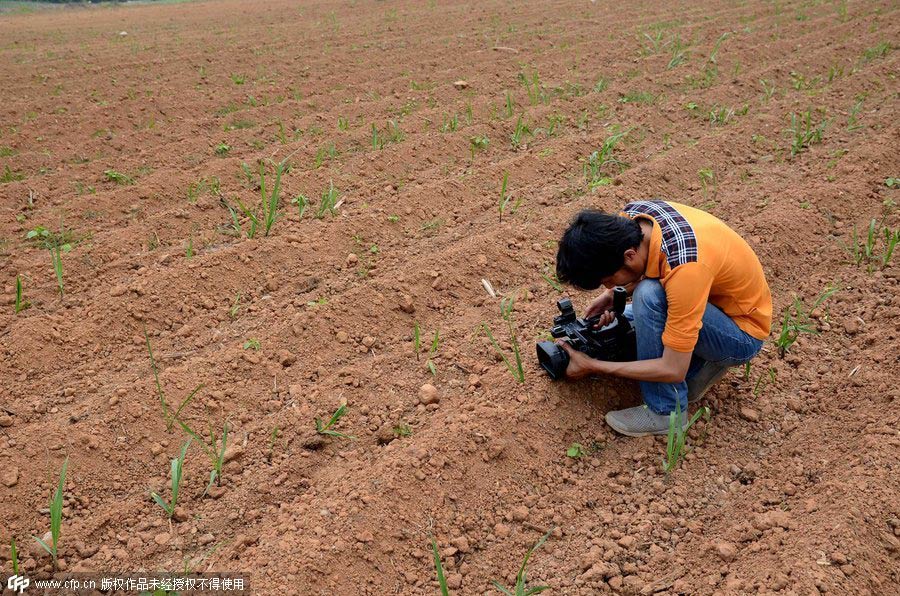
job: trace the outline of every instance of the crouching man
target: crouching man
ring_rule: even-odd
[[[770,332],[772,309],[771,294],[759,259],[744,239],[720,220],[706,212],[677,203],[659,200],[629,202],[618,216],[588,209],[579,213],[562,236],[557,253],[557,278],[582,290],[606,289],[591,304],[584,317],[602,315],[597,325],[612,323],[612,287],[624,285],[633,298],[624,313],[635,329],[638,361],[612,362],[595,360],[561,342],[570,359],[565,375],[573,380],[594,374],[610,374],[639,381],[644,405],[606,413],[606,422],[621,434],[635,437],[668,433],[670,412],[681,411],[683,428],[687,423],[688,402],[697,400],[733,366],[745,364],[758,353]]]

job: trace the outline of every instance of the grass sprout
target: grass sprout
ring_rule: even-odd
[[[484,151],[488,147],[489,141],[488,137],[485,134],[480,136],[474,136],[470,138],[470,148],[471,160],[474,161],[474,156],[477,151]]]
[[[436,541],[431,537],[431,545],[433,554],[434,562],[436,569],[437,577],[442,596],[449,596],[449,591],[446,579]]]
[[[62,466],[58,485],[50,499],[49,506],[51,525],[50,531],[51,535],[51,544],[47,544],[43,539],[33,536],[34,540],[51,556],[54,570],[58,568],[58,548],[61,531],[61,527],[63,507],[63,497],[68,461],[68,456],[64,461]]]
[[[178,499],[183,476],[183,468],[186,455],[192,439],[189,439],[182,447],[178,456],[171,460],[171,498],[168,503],[157,493],[151,491],[150,496],[167,514],[170,520],[174,514]]]
[[[507,368],[519,384],[524,382],[524,370],[512,316],[512,312],[514,307],[514,295],[501,300],[501,316],[507,323],[513,355],[515,362],[515,367],[504,352],[494,337],[487,323],[482,323],[482,326],[494,348],[500,355]]]
[[[339,191],[333,186],[333,180],[330,180],[328,188],[322,191],[318,208],[316,214],[316,218],[321,219],[323,218],[325,213],[329,212],[332,217],[336,214],[337,204],[337,200],[339,196]]]
[[[628,131],[624,131],[612,135],[606,138],[602,144],[601,148],[591,153],[583,167],[584,176],[587,181],[589,188],[592,190],[599,186],[611,184],[612,179],[603,173],[607,166],[614,166],[621,170],[628,167],[628,164],[616,158],[613,154],[618,143],[627,136]]]
[[[551,588],[545,585],[528,588],[527,585],[526,570],[527,564],[530,558],[535,551],[546,542],[553,530],[553,528],[540,538],[526,553],[524,559],[517,575],[515,585],[511,590],[504,587],[496,581],[492,581],[492,584],[502,593],[507,596],[530,596],[544,591]]]
[[[323,423],[319,418],[315,418],[315,422],[316,432],[320,434],[353,440],[355,437],[332,430],[332,428],[346,413],[347,409],[347,405],[341,405],[332,415],[328,422],[323,424]]]
[[[793,303],[785,310],[779,335],[775,340],[775,344],[779,352],[782,359],[801,334],[805,333],[815,335],[819,333],[812,322],[809,313],[817,308],[838,291],[836,285],[827,288],[814,302],[811,308],[807,309],[798,297],[794,297]]]
[[[30,302],[25,299],[22,281],[20,275],[16,275],[16,283],[14,307],[15,315],[31,306]]]
[[[153,354],[149,336],[145,326],[144,334],[158,395],[166,424],[167,430],[171,432],[176,421],[180,421],[180,413],[191,401],[203,386],[201,383],[185,398],[174,412],[171,411],[168,404],[159,379],[158,368]]]
[[[247,233],[247,238],[254,238],[259,227],[263,228],[265,236],[268,236],[273,225],[280,217],[279,208],[281,188],[281,179],[285,169],[286,162],[282,161],[275,165],[275,180],[271,192],[267,192],[265,170],[265,164],[261,162],[259,173],[259,185],[261,198],[260,207],[262,213],[258,216],[256,211],[252,211],[238,199],[236,199],[241,211],[250,219],[250,228]]]
[[[799,115],[795,113],[791,113],[790,118],[790,127],[786,130],[791,140],[791,156],[794,157],[813,144],[821,143],[823,134],[828,122],[827,120],[823,120],[813,125],[810,110],[806,110],[806,112]]]
[[[682,428],[680,422],[682,418],[680,402],[676,400],[676,408],[675,412],[670,412],[669,419],[669,428],[667,440],[666,458],[663,463],[663,469],[667,475],[674,471],[687,453],[686,440],[688,431],[698,419],[702,416],[708,421],[710,417],[710,412],[709,408],[705,406],[700,408],[691,418],[685,428]]]

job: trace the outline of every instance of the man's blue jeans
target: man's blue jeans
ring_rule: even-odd
[[[639,382],[646,405],[657,414],[667,414],[676,410],[676,402],[680,404],[681,412],[688,412],[688,382],[712,378],[729,367],[744,364],[755,356],[762,347],[763,341],[751,336],[739,328],[732,319],[714,305],[708,303],[702,319],[702,325],[685,380],[681,383]],[[667,300],[664,289],[657,279],[644,279],[635,287],[631,303],[627,305],[624,314],[632,323],[636,336],[638,360],[662,358],[663,350],[662,337],[667,317]]]

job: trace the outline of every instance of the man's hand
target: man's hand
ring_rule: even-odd
[[[569,356],[569,362],[566,371],[567,378],[574,380],[580,379],[598,372],[596,365],[598,361],[589,357],[583,353],[575,349],[569,344],[562,340],[556,342]]]
[[[595,316],[599,316],[594,325],[595,328],[600,328],[610,324],[615,320],[615,314],[610,310],[613,305],[613,289],[606,289],[589,306],[585,314],[585,318],[590,318]]]

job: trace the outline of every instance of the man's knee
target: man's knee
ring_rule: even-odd
[[[638,283],[633,292],[632,297],[632,303],[635,311],[648,310],[663,312],[667,310],[667,302],[665,292],[660,282],[654,279],[644,279]]]

